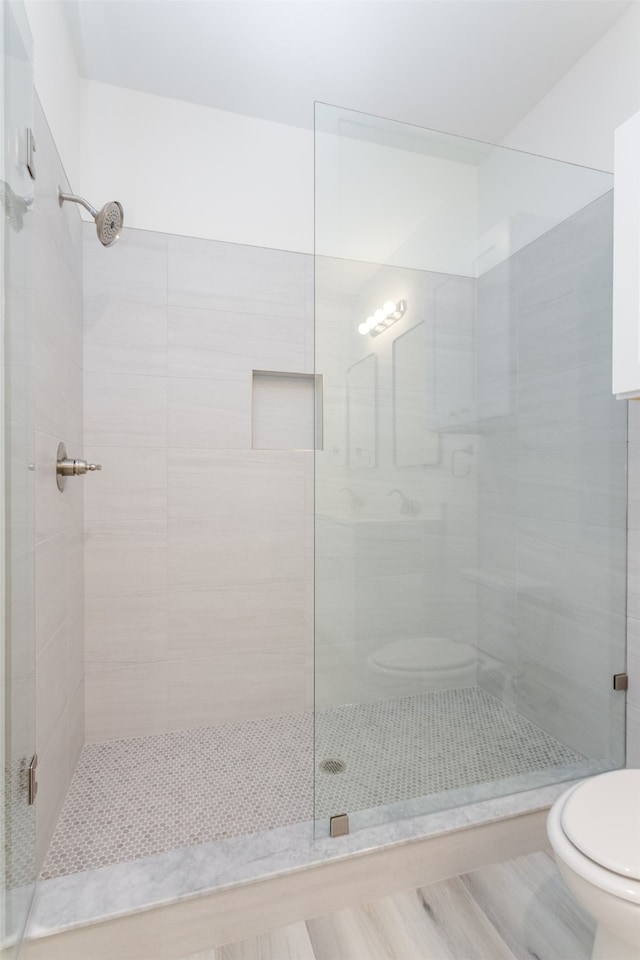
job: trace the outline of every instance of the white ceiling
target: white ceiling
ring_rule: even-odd
[[[81,74],[91,79],[293,125],[312,126],[314,99],[498,143],[622,14],[630,5],[629,0],[318,0],[64,0]]]

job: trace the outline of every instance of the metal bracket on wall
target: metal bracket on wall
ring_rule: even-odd
[[[613,676],[613,687],[614,691],[624,691],[628,690],[628,673],[620,673]]]
[[[330,837],[337,837],[344,836],[349,834],[349,819],[347,814],[343,814],[330,817]]]
[[[38,786],[36,773],[38,762],[37,754],[34,754],[29,765],[28,772],[28,804],[32,806],[35,802],[38,790]]]
[[[36,172],[34,155],[36,151],[36,145],[33,132],[30,128],[27,128],[26,133],[26,165],[29,173],[32,179],[36,181]]]

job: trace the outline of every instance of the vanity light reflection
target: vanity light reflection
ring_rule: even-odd
[[[377,309],[374,314],[358,326],[358,332],[363,336],[368,334],[373,337],[377,336],[398,320],[405,314],[407,307],[407,300],[401,300],[397,302],[391,301],[386,301],[382,308]]]

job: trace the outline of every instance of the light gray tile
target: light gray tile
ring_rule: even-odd
[[[611,347],[612,197],[609,193],[530,244],[516,255],[518,274],[518,370],[520,382],[539,377],[543,371],[547,374],[564,372],[610,355]]]
[[[67,435],[67,424],[68,411],[66,381],[61,375],[61,371],[66,371],[66,359],[64,349],[60,349],[45,321],[35,320],[34,327],[34,350],[33,373],[34,399],[34,419],[35,429],[44,434],[63,437]]]
[[[169,725],[173,730],[278,715],[284,712],[301,712],[304,708],[304,654],[266,650],[255,650],[249,658],[230,650],[203,659],[181,660],[169,662]]]
[[[619,614],[625,609],[626,595],[626,532],[623,528],[598,526],[546,519],[521,517],[518,522],[517,567],[523,589],[552,600],[582,603],[587,599],[589,604]]]
[[[85,573],[87,597],[114,597],[156,593],[163,594],[167,587],[167,521],[124,520],[120,521],[91,521],[86,524]]]
[[[305,322],[300,314],[290,317],[279,315],[269,316],[171,306],[169,310],[169,374],[174,377],[208,379],[244,379],[254,369],[301,373],[305,368]]]
[[[173,305],[284,317],[303,317],[305,304],[304,263],[303,255],[264,248],[175,236],[169,236],[169,266],[168,303]]]
[[[55,468],[58,438],[39,433],[35,433],[35,526],[36,542],[64,532],[69,522],[69,497],[62,494],[57,487]],[[71,482],[68,487],[71,494]]]
[[[59,629],[40,652],[36,660],[36,748],[41,755],[45,753],[57,726],[60,722],[66,708],[69,694],[68,684],[67,651],[69,628],[66,619]]]
[[[66,381],[65,385],[67,410],[66,417],[66,439],[69,446],[77,446],[81,448],[83,441],[83,374],[81,368],[75,362],[68,358],[66,362]]]
[[[244,381],[181,379],[170,378],[169,382],[168,409],[168,447],[249,449],[251,444],[251,381],[250,376]]]
[[[304,511],[304,455],[298,452],[272,451],[230,451],[170,449],[168,464],[169,518],[268,517],[302,515]]]
[[[85,691],[84,676],[70,699],[67,710],[69,719],[69,781],[72,778],[85,743]]]
[[[61,627],[67,616],[67,542],[66,533],[62,532],[36,545],[35,560],[35,582],[36,652],[42,651],[50,639]]]
[[[521,516],[622,528],[626,528],[626,443],[596,444],[577,434],[574,439],[559,446],[518,447],[518,506]]]
[[[74,610],[83,603],[84,595],[84,529],[82,523],[68,526],[66,533],[66,544],[67,576],[66,585],[68,610]]]
[[[624,614],[608,611],[557,596],[546,597],[543,593],[534,592],[530,594],[521,594],[519,601],[519,648],[529,658],[538,659],[559,673],[572,676],[572,682],[596,688],[608,687],[611,675],[620,670],[624,660],[625,633],[626,629]]]
[[[85,516],[87,520],[120,520],[130,519],[153,520],[165,519],[167,514],[167,448],[146,448],[140,453],[128,446],[86,446],[85,456],[88,461],[102,464],[102,470],[87,476],[85,481]]]
[[[97,240],[94,225],[89,223],[83,227],[83,254],[85,302],[89,301],[93,305],[113,301],[127,300],[147,304],[165,305],[167,301],[167,235],[161,233],[125,228],[120,241],[106,252]]]
[[[518,386],[518,428],[521,445],[548,446],[574,440],[578,436],[588,435],[591,443],[603,443],[624,442],[627,435],[627,404],[621,403],[611,393],[611,366],[600,357],[583,365],[549,374],[544,366],[535,379],[525,381]]]
[[[168,628],[167,623],[167,609],[168,599],[166,594],[153,593],[119,596],[115,603],[112,597],[88,597],[86,601],[85,624],[85,644],[87,664],[94,667],[98,665],[119,665],[138,662],[148,662],[167,659]]]
[[[300,579],[311,557],[307,553],[310,524],[298,517],[289,518],[233,520],[169,520],[169,581],[174,589],[206,589],[217,586],[227,586],[269,581]]]
[[[84,676],[85,646],[85,630],[84,607],[81,603],[79,606],[69,610],[68,623],[67,669],[69,698],[71,698],[77,690]]]
[[[89,743],[98,741],[137,737],[159,733],[167,729],[168,666],[166,662],[131,664],[122,667],[104,666],[91,666],[85,675],[86,697],[86,736]]]
[[[166,445],[167,431],[167,381],[164,377],[139,376],[96,373],[85,377],[85,441],[86,445],[103,446],[159,447]]]
[[[169,595],[169,656],[172,660],[206,657],[232,649],[238,656],[251,657],[253,653],[268,650],[298,654],[305,652],[312,630],[312,615],[303,580],[244,584],[237,586],[199,590],[171,591]]]
[[[96,300],[90,298],[85,302],[84,321],[84,368],[87,373],[111,373],[164,376],[167,372],[167,309],[161,304],[112,299]]]

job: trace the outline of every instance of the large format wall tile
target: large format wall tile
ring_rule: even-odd
[[[120,520],[116,521],[90,521],[86,523],[86,560],[85,577],[87,597],[115,597],[148,593],[163,593],[167,587],[167,521]]]
[[[174,305],[274,316],[304,318],[305,268],[303,255],[263,248],[213,241],[204,241],[185,237],[169,236],[168,303]]]
[[[86,720],[88,742],[150,735],[168,730],[167,704],[168,676],[168,662],[158,662],[99,667],[88,665],[85,681],[88,710]]]
[[[85,615],[86,653],[87,663],[95,668],[99,665],[122,665],[130,663],[162,661],[167,659],[168,636],[167,595],[156,593],[120,595],[115,603],[112,596],[87,597]]]
[[[104,305],[113,301],[134,301],[144,304],[165,305],[167,298],[167,235],[146,231],[125,229],[120,242],[107,251],[97,241],[94,224],[86,224],[83,232],[84,276],[84,300],[91,305]],[[93,315],[90,309],[89,318]]]
[[[204,520],[196,519],[170,520],[168,531],[168,574],[171,587],[177,589],[205,589],[216,586],[228,586],[236,584],[262,583],[270,581],[300,579],[311,560],[308,547],[311,536],[310,524],[300,517],[278,518],[265,517],[258,520],[254,518]]]
[[[168,454],[168,510],[170,519],[190,518],[267,517],[302,515],[304,511],[304,454],[294,451],[228,451],[170,448]]]
[[[88,445],[145,447],[158,447],[166,445],[167,401],[167,388],[166,379],[162,377],[94,373],[85,377],[85,441]]]
[[[305,371],[305,326],[299,314],[290,317],[277,314],[269,316],[258,313],[242,313],[218,310],[196,309],[180,306],[170,306],[168,310],[168,352],[169,374],[174,377],[208,379],[244,379],[248,370],[256,369],[299,373]]]
[[[170,378],[168,385],[168,446],[173,447],[236,449],[249,449],[251,442],[251,380],[249,374],[243,381]]]
[[[294,656],[299,653],[306,637],[307,645],[312,635],[312,613],[304,582],[294,579],[286,581],[261,583],[248,583],[226,587],[214,587],[204,590],[171,590],[168,599],[168,635],[169,658],[173,660],[210,657],[221,650],[248,658],[261,651],[276,650]],[[241,686],[243,673],[239,671],[236,683]]]
[[[105,299],[86,299],[84,314],[84,369],[87,374],[108,373],[164,376],[167,372],[167,310],[163,303],[147,303],[128,300]]]
[[[238,657],[233,651],[222,651],[207,659],[182,660],[169,663],[169,721],[171,729],[182,729],[243,719],[247,717],[247,704],[251,704],[251,716],[259,717],[301,712],[305,707],[305,658],[301,652],[296,657],[289,652],[267,650],[254,652],[243,659],[240,678],[238,674]]]
[[[130,446],[86,446],[85,451],[86,460],[102,464],[102,470],[86,478],[85,491],[85,516],[87,521],[100,520],[166,520],[167,510],[167,447],[137,449]]]

